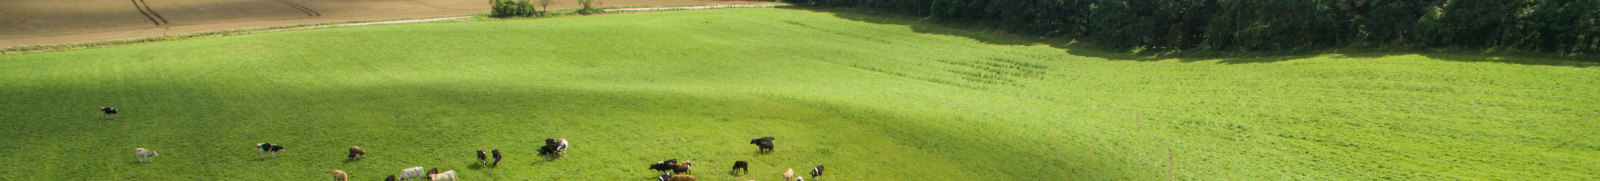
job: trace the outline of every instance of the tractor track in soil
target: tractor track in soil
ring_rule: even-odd
[[[142,0],[129,0],[134,4],[136,9],[150,21],[157,26],[165,26],[170,23],[163,17],[157,13],[146,3]]]
[[[291,2],[284,0],[272,0],[289,6],[290,6],[305,13],[309,16],[316,17],[321,15],[317,12],[311,9],[301,5]]]

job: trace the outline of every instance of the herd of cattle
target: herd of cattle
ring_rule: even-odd
[[[680,162],[676,159],[669,159],[649,165],[649,169],[662,172],[657,181],[696,181],[695,176],[682,174],[689,173],[692,165],[689,161]],[[389,181],[402,181],[423,178],[434,181],[453,181],[457,180],[455,169],[439,172],[437,168],[425,171],[423,166],[404,168],[399,175],[390,175],[384,180]],[[564,156],[570,143],[564,138],[546,138],[546,144],[537,151],[548,160]],[[502,155],[499,149],[493,149],[488,153],[479,148],[477,155],[481,165],[492,166],[497,166],[502,159]],[[268,142],[269,143],[258,143],[254,146],[258,150],[258,159],[270,155],[275,159],[277,152],[285,151],[284,146]],[[773,150],[775,138],[770,136],[754,139],[749,143],[758,146],[758,152],[767,153]],[[151,162],[152,157],[159,156],[156,152],[143,148],[135,148],[135,154],[139,162]],[[359,160],[366,155],[367,151],[357,146],[350,146],[348,157],[352,160]],[[781,174],[785,180],[805,181],[803,177],[794,176],[794,171],[791,167]],[[749,172],[748,161],[736,161],[732,169],[736,171],[743,170],[745,174]],[[344,181],[348,180],[348,174],[341,170],[336,169],[331,172],[337,181]],[[823,174],[824,169],[823,165],[816,165],[810,173],[813,179]],[[114,108],[102,107],[103,118],[107,115],[114,117],[119,112]],[[494,160],[489,162],[491,155]]]

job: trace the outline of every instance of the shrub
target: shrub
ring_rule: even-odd
[[[602,3],[597,0],[578,0],[578,3],[582,5],[582,8],[575,13],[586,15],[593,14],[604,13],[604,9],[598,6]]]
[[[492,0],[491,16],[504,18],[505,17],[533,17],[542,15],[533,4],[528,1],[530,0]]]

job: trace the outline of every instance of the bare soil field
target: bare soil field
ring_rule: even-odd
[[[78,43],[194,33],[212,31],[299,24],[382,19],[430,17],[487,13],[490,3],[486,0],[0,0],[0,47]],[[711,0],[601,0],[604,6],[676,5],[697,4],[744,4],[749,2],[743,1]],[[549,7],[555,9],[579,7],[575,0],[559,0],[559,4]]]

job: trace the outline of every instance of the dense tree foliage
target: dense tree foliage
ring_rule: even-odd
[[[491,0],[491,16],[496,17],[529,17],[540,16],[544,14],[543,12],[537,10],[537,7],[528,0]]]
[[[1600,54],[1600,0],[789,0],[798,4],[834,7],[850,7],[927,17],[938,20],[968,23],[1030,35],[1075,38],[1116,49],[1148,48],[1177,50],[1196,49],[1231,51],[1263,51],[1349,47],[1404,47],[1478,49],[1495,47],[1534,50],[1557,53]]]

